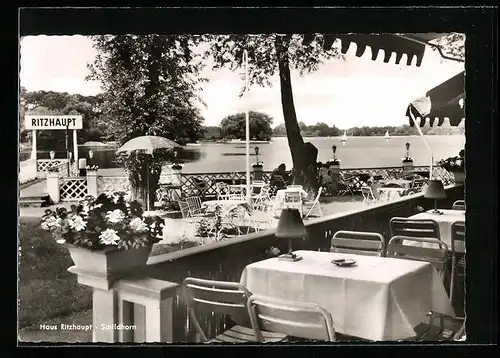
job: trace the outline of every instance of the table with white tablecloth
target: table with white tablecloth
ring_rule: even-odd
[[[243,271],[240,282],[254,294],[301,302],[309,302],[318,304],[331,314],[337,332],[347,335],[370,340],[394,340],[410,338],[415,336],[414,328],[421,323],[428,322],[427,312],[432,311],[453,316],[454,313],[442,282],[435,268],[431,263],[400,259],[313,251],[295,251],[304,259],[294,262],[273,258],[250,264]],[[357,263],[352,267],[339,267],[330,262],[339,258],[353,258]]]
[[[438,223],[439,227],[440,234],[440,238],[443,242],[447,244],[449,249],[451,249],[451,242],[452,238],[451,229],[452,224],[460,221],[465,222],[466,215],[464,210],[438,209],[442,214],[433,213],[433,209],[426,212],[419,213],[409,217],[409,219],[430,219],[434,220]],[[421,244],[411,245],[415,246],[432,247],[434,245]]]
[[[377,190],[379,198],[382,201],[389,201],[397,199],[403,196],[405,190],[407,190],[402,188],[398,188],[379,187]]]

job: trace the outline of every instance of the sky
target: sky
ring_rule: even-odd
[[[326,62],[316,72],[302,76],[292,71],[292,85],[297,116],[298,120],[309,125],[322,122],[344,129],[356,126],[397,126],[408,123],[405,117],[406,108],[412,100],[425,94],[425,92],[464,70],[464,63],[442,60],[438,52],[427,49],[421,66],[406,66],[406,55],[404,55],[399,65],[395,65],[395,53],[387,64],[383,62],[384,52],[380,51],[376,61],[371,61],[371,51],[368,47],[363,57],[355,57],[356,45],[351,44],[345,60],[333,60]],[[41,35],[22,37],[21,42],[20,75],[20,85],[31,91],[40,90],[66,92],[73,94],[94,95],[101,91],[99,83],[85,80],[88,73],[87,64],[92,62],[97,53],[92,47],[92,40],[84,36],[51,36]],[[223,118],[231,114],[249,110],[265,112],[274,118],[273,127],[283,122],[280,96],[279,81],[274,77],[272,87],[252,86],[247,94],[242,98],[237,97],[244,83],[238,72],[232,72],[228,69],[212,70],[209,64],[202,74],[210,80],[204,86],[201,95],[206,106],[200,106],[200,111],[205,120],[205,125],[218,125]]]

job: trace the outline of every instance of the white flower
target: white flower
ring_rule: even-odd
[[[117,223],[123,220],[125,217],[124,213],[119,209],[116,209],[111,212],[112,211],[108,211],[106,217],[110,223]]]
[[[59,244],[63,244],[67,241],[66,240],[61,238],[61,239],[56,240],[57,243]]]
[[[132,195],[130,191],[129,191],[124,195],[124,199],[126,202],[130,202],[132,199]]]
[[[83,219],[81,216],[77,215],[73,215],[68,218],[68,221],[70,228],[77,230],[75,231],[80,231],[84,229],[85,229],[86,225],[87,222],[83,220]]]
[[[133,231],[134,230],[136,232],[140,232],[147,231],[147,225],[142,219],[137,217],[132,220],[131,220],[130,224],[129,224]]]
[[[44,222],[41,224],[41,228],[44,230],[49,230],[49,226]]]
[[[62,219],[51,216],[52,217],[47,218],[44,223],[48,228],[55,227],[60,227],[62,222]]]
[[[103,231],[99,237],[100,238],[100,242],[106,245],[117,245],[120,238],[115,230],[108,228],[104,232]]]
[[[94,209],[99,208],[103,206],[103,205],[104,204],[100,203],[95,205],[91,208]]]
[[[112,190],[108,190],[104,192],[105,196],[111,199],[114,195],[114,192]]]
[[[84,215],[87,215],[89,212],[90,208],[88,204],[86,202],[82,207],[81,213]]]
[[[117,204],[119,200],[120,196],[119,198],[119,195],[113,195],[112,200],[114,204]]]

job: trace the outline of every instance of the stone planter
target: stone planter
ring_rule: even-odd
[[[455,183],[461,183],[461,184],[465,183],[465,172],[463,171],[454,171],[453,174],[455,179]]]
[[[135,249],[133,248],[126,250],[118,250],[114,248],[107,248],[103,250],[91,250],[77,246],[68,244],[67,247],[77,270],[81,272],[85,272],[93,276],[106,279],[112,281],[119,279],[131,274],[131,272],[140,267],[145,266],[152,249],[152,245]]]
[[[402,162],[403,172],[409,172],[413,171],[414,168],[413,161],[404,161]]]

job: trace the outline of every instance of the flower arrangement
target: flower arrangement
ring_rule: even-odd
[[[95,171],[99,169],[99,166],[97,165],[87,165],[86,168],[86,170],[95,170]]]
[[[261,161],[257,161],[253,163],[252,162],[252,167],[259,166],[263,166],[264,163]]]
[[[55,164],[52,164],[48,166],[48,172],[52,173],[56,173],[59,172],[59,166]]]
[[[465,151],[462,149],[459,153],[459,154],[460,155],[440,160],[437,164],[442,168],[448,171],[449,172],[464,172],[465,170]]]
[[[47,209],[42,219],[41,228],[51,232],[54,239],[61,244],[67,243],[92,250],[99,250],[107,248],[113,248],[125,250],[151,245],[160,241],[163,230],[164,220],[156,216],[144,216],[141,204],[136,201],[130,201],[129,196],[122,192],[111,192],[100,195],[96,198],[88,196],[77,205],[72,205],[69,211],[62,207],[53,210]]]
[[[415,160],[411,157],[409,156],[405,156],[401,158],[402,162],[405,163],[411,163]]]

